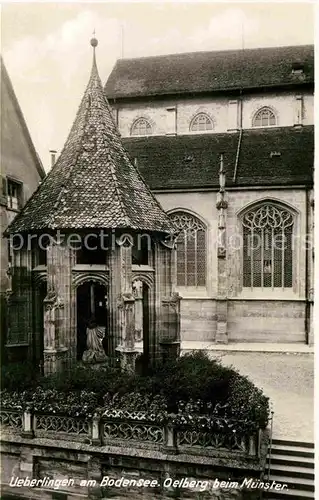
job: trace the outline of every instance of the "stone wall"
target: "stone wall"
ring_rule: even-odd
[[[233,96],[230,100],[226,97],[207,96],[203,97],[179,98],[156,101],[148,99],[137,102],[130,102],[123,104],[113,104],[113,108],[117,111],[118,126],[122,136],[127,137],[131,135],[131,128],[135,120],[142,116],[151,123],[153,135],[180,134],[189,134],[191,120],[197,113],[204,112],[210,116],[214,124],[213,133],[222,133],[239,128],[241,119],[241,107],[239,96]],[[272,108],[277,118],[279,127],[295,125],[298,121],[296,99],[300,94],[293,92],[283,92],[279,93],[263,93],[242,96],[242,120],[243,128],[247,129],[252,128],[252,119],[256,111],[265,105]],[[313,93],[302,90],[302,125],[310,125],[314,123],[313,112],[314,106]],[[174,118],[175,125],[171,125]]]
[[[163,434],[159,435],[163,425],[138,421],[121,423],[117,420],[101,420],[97,428],[94,416],[92,421],[67,417],[32,415],[27,412],[21,417],[20,413],[2,411],[1,463],[2,471],[2,495],[10,494],[29,499],[65,499],[96,498],[135,499],[142,498],[146,500],[176,498],[229,500],[234,499],[260,499],[260,490],[242,488],[244,478],[256,480],[257,484],[263,479],[268,441],[268,431],[260,431],[246,437],[230,438],[211,432],[204,435],[201,430],[194,431],[191,436],[183,431],[174,440],[171,428],[166,426]],[[136,432],[143,429],[149,428],[148,432]],[[100,434],[101,442],[94,438]]]
[[[230,300],[228,304],[228,342],[259,342],[282,343],[305,343],[305,303],[296,301],[274,301],[252,300],[248,301],[242,300]]]
[[[212,299],[190,298],[186,298],[181,301],[181,335],[182,341],[194,341],[211,342],[215,340],[216,328],[216,301]]]
[[[307,201],[305,189],[273,189],[263,190],[251,189],[253,190],[228,191],[226,195],[228,200],[227,221],[227,272],[229,307],[228,316],[228,327],[229,341],[258,342],[305,342],[306,286],[306,249],[304,243],[307,229],[306,222]],[[248,290],[242,288],[242,251],[239,238],[241,234],[240,213],[254,203],[267,199],[286,204],[296,213],[295,235],[294,276],[292,290]],[[188,211],[203,220],[207,226],[207,285],[205,289],[190,287],[184,289],[177,288],[183,299],[181,303],[181,334],[182,340],[214,341],[216,330],[217,261],[216,243],[217,227],[216,192],[163,193],[156,193],[158,199],[166,211],[183,210]],[[308,225],[311,232],[313,228],[311,221]],[[311,264],[308,269],[309,277],[311,272]],[[308,206],[309,214],[312,207]]]

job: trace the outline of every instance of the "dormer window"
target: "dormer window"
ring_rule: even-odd
[[[7,179],[7,205],[9,209],[15,210],[19,210],[21,207],[22,188],[22,184],[18,182],[16,182],[10,179]]]
[[[131,136],[145,136],[152,135],[152,127],[148,120],[144,118],[138,118],[133,124],[131,128]]]
[[[258,110],[253,119],[252,124],[253,127],[265,127],[276,126],[277,123],[275,114],[274,113],[271,109],[267,107],[264,107],[259,110]]]
[[[292,74],[296,75],[300,75],[304,73],[304,64],[301,62],[296,62],[292,63]]]
[[[213,122],[211,118],[205,113],[200,113],[195,116],[191,122],[190,127],[190,131],[193,132],[202,132],[209,131],[213,130]]]

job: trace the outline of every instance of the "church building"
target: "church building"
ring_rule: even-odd
[[[176,289],[181,297],[181,340],[208,343],[312,343],[313,267],[314,252],[312,242],[314,218],[313,183],[314,155],[314,46],[289,46],[283,47],[187,53],[118,60],[105,86],[105,91],[125,147],[155,196],[179,231],[175,255],[176,265]]]
[[[28,359],[40,366],[46,374],[62,370],[77,361],[102,362],[105,356],[113,363],[133,372],[138,352],[143,351],[143,367],[178,354],[181,342],[197,342],[202,344],[253,343],[312,344],[314,198],[313,193],[314,145],[313,102],[314,84],[314,54],[312,46],[305,46],[193,53],[118,60],[104,88],[99,77],[95,57],[97,40],[92,38],[93,64],[90,79],[65,145],[52,169],[7,229],[12,251],[11,288],[8,297],[8,327],[6,333],[6,346],[10,360]]]

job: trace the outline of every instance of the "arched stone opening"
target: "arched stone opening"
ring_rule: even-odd
[[[137,360],[136,370],[142,372],[146,372],[149,366],[151,358],[152,350],[154,347],[154,343],[151,337],[152,327],[152,318],[153,314],[152,307],[152,290],[149,283],[136,279],[133,283],[133,289],[135,300],[135,341],[141,352]]]
[[[76,296],[77,326],[77,359],[81,360],[84,352],[86,349],[86,331],[90,323],[94,321],[101,330],[105,331],[105,335],[103,341],[104,350],[106,350],[107,324],[107,287],[103,284],[89,280],[82,283],[77,287]]]

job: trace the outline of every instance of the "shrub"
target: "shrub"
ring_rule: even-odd
[[[6,389],[3,404],[20,406],[28,402],[38,411],[63,412],[75,415],[91,415],[97,407],[102,407],[104,412],[116,409],[122,412],[143,412],[162,421],[174,414],[174,422],[178,424],[194,423],[209,428],[240,429],[245,430],[267,425],[269,414],[269,399],[248,379],[231,368],[224,367],[217,360],[211,360],[204,352],[195,352],[156,367],[146,375],[139,374],[131,375],[122,372],[117,368],[105,367],[95,368],[88,366],[77,365],[68,372],[39,378],[32,379],[32,369],[26,365],[6,370],[2,383]],[[15,392],[18,388],[19,394]]]
[[[13,392],[17,390],[21,391],[32,388],[37,386],[39,381],[39,374],[36,368],[32,364],[28,362],[22,363],[14,363],[6,365],[2,365],[1,370],[1,390],[6,389]]]
[[[76,392],[69,393],[67,399],[65,394],[54,389],[44,389],[38,386],[35,391],[30,390],[19,392],[9,392],[5,390],[1,392],[1,398],[2,406],[7,409],[16,410],[24,410],[28,409],[38,413],[42,413],[62,415],[66,414],[75,417],[92,417],[98,405],[97,396],[95,393],[84,390]]]
[[[255,422],[258,427],[266,428],[268,422],[270,409],[269,408],[269,399],[263,394],[262,390],[258,389],[247,377],[237,374],[232,380],[230,390],[230,394],[228,402],[231,414],[238,419],[249,422]]]
[[[150,387],[147,388],[154,394],[161,393],[165,395],[168,403],[169,411],[177,411],[177,401],[201,400],[206,403],[214,405],[218,402],[227,400],[229,393],[229,384],[234,372],[233,370],[222,366],[218,361],[209,359],[205,353],[199,351],[181,357],[176,360],[159,367],[151,373]]]

